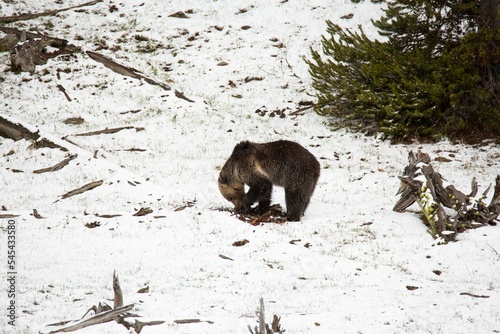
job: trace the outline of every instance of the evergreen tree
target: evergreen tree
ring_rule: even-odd
[[[403,139],[413,137],[437,138],[444,135],[451,137],[464,137],[473,133],[500,136],[500,0],[470,0],[466,1],[424,0],[390,0],[387,5],[384,16],[373,23],[385,41],[369,40],[360,26],[358,31],[349,31],[327,20],[327,36],[322,37],[323,55],[312,49],[312,60],[308,61],[318,99],[317,113],[337,116],[343,123],[359,129],[379,131],[394,139]]]

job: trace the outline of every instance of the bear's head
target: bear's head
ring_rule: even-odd
[[[237,210],[241,209],[243,205],[243,201],[245,193],[244,188],[244,183],[231,180],[232,179],[226,176],[221,172],[219,176],[218,183],[219,189],[223,197],[234,205]]]

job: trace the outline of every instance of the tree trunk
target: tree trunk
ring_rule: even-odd
[[[479,31],[486,30],[493,30],[494,36],[491,40],[488,46],[489,50],[488,63],[478,65],[485,65],[481,75],[486,87],[485,88],[493,92],[497,97],[497,101],[500,105],[500,99],[497,94],[500,94],[500,57],[498,44],[499,40],[498,32],[494,31],[500,29],[500,0],[480,0],[479,2],[478,25]]]
[[[499,14],[500,4],[500,0],[481,0],[479,4],[479,13],[478,24],[480,29],[487,28],[495,29],[500,28],[500,21]]]

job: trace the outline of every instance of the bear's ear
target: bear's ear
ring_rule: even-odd
[[[237,154],[247,154],[251,147],[251,143],[248,141],[243,141],[236,145],[236,146],[234,150]]]

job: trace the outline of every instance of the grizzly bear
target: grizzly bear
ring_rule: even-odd
[[[287,221],[299,221],[306,210],[320,174],[320,165],[316,158],[306,149],[294,141],[280,140],[275,142],[263,143],[255,143],[247,141],[243,141],[236,145],[231,155],[224,165],[220,173],[218,181],[219,189],[224,198],[231,202],[235,207],[237,211],[248,212],[254,203],[258,202],[258,213],[264,213],[269,209],[273,184],[284,188],[287,214]],[[249,186],[248,192],[245,194],[244,184]]]

